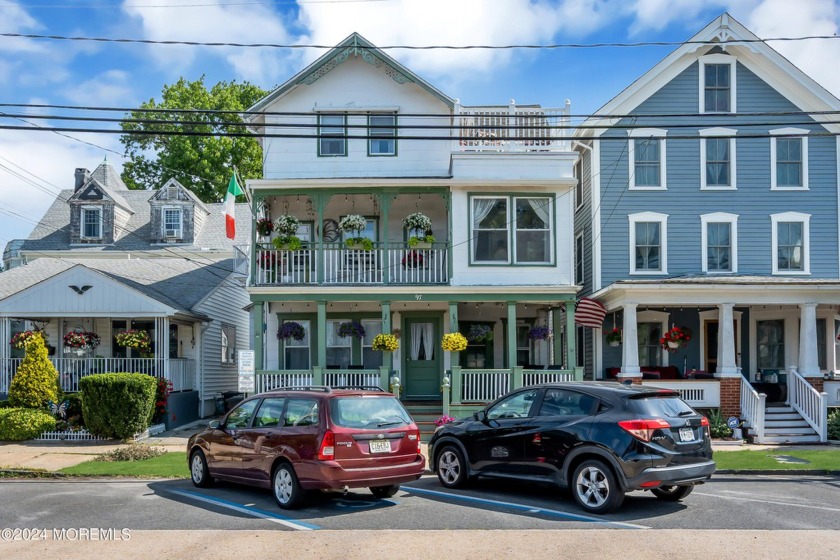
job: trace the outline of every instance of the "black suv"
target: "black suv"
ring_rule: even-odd
[[[520,479],[551,483],[570,488],[577,503],[588,513],[603,514],[619,508],[627,491],[649,490],[660,499],[677,502],[691,493],[693,486],[709,479],[715,470],[711,446],[708,420],[685,403],[676,391],[637,385],[623,385],[612,382],[576,382],[546,384],[519,389],[502,397],[470,418],[439,427],[429,443],[429,459],[441,483],[447,487],[459,487],[479,476]]]

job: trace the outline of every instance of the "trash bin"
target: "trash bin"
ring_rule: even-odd
[[[214,401],[215,403],[215,414],[220,415],[224,414],[226,410],[225,407],[225,399],[223,393],[216,393]]]

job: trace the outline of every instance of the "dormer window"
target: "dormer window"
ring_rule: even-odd
[[[700,85],[700,113],[736,113],[736,60],[733,56],[722,54],[712,54],[700,57],[699,79]]]
[[[178,239],[182,238],[182,209],[179,207],[163,207],[163,218],[164,238],[169,239]]]
[[[83,206],[81,209],[81,239],[102,239],[102,207]]]

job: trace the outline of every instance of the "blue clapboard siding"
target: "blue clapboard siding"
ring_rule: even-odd
[[[656,212],[668,215],[668,276],[702,274],[701,215],[714,212],[738,214],[738,274],[770,275],[772,270],[771,214],[792,211],[810,214],[810,269],[812,278],[834,278],[838,276],[837,152],[835,137],[809,137],[809,191],[770,191],[770,140],[766,138],[740,138],[736,141],[737,191],[700,191],[700,140],[696,130],[720,126],[737,129],[739,134],[758,134],[789,126],[820,132],[826,131],[810,118],[799,116],[726,116],[663,118],[645,115],[668,113],[696,113],[698,109],[698,63],[694,63],[632,112],[639,116],[619,123],[669,129],[669,136],[692,136],[697,138],[667,140],[667,191],[628,191],[629,172],[627,131],[615,128],[602,136],[601,158],[602,286],[629,277],[628,215],[639,212]],[[737,108],[739,113],[765,111],[782,112],[800,110],[744,66],[737,64]],[[668,128],[673,124],[690,124],[688,128]]]

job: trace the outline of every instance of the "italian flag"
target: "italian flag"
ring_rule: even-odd
[[[236,174],[234,173],[231,178],[224,201],[223,212],[225,216],[226,226],[226,236],[230,239],[235,239],[235,202],[236,196],[244,194],[236,179]]]

